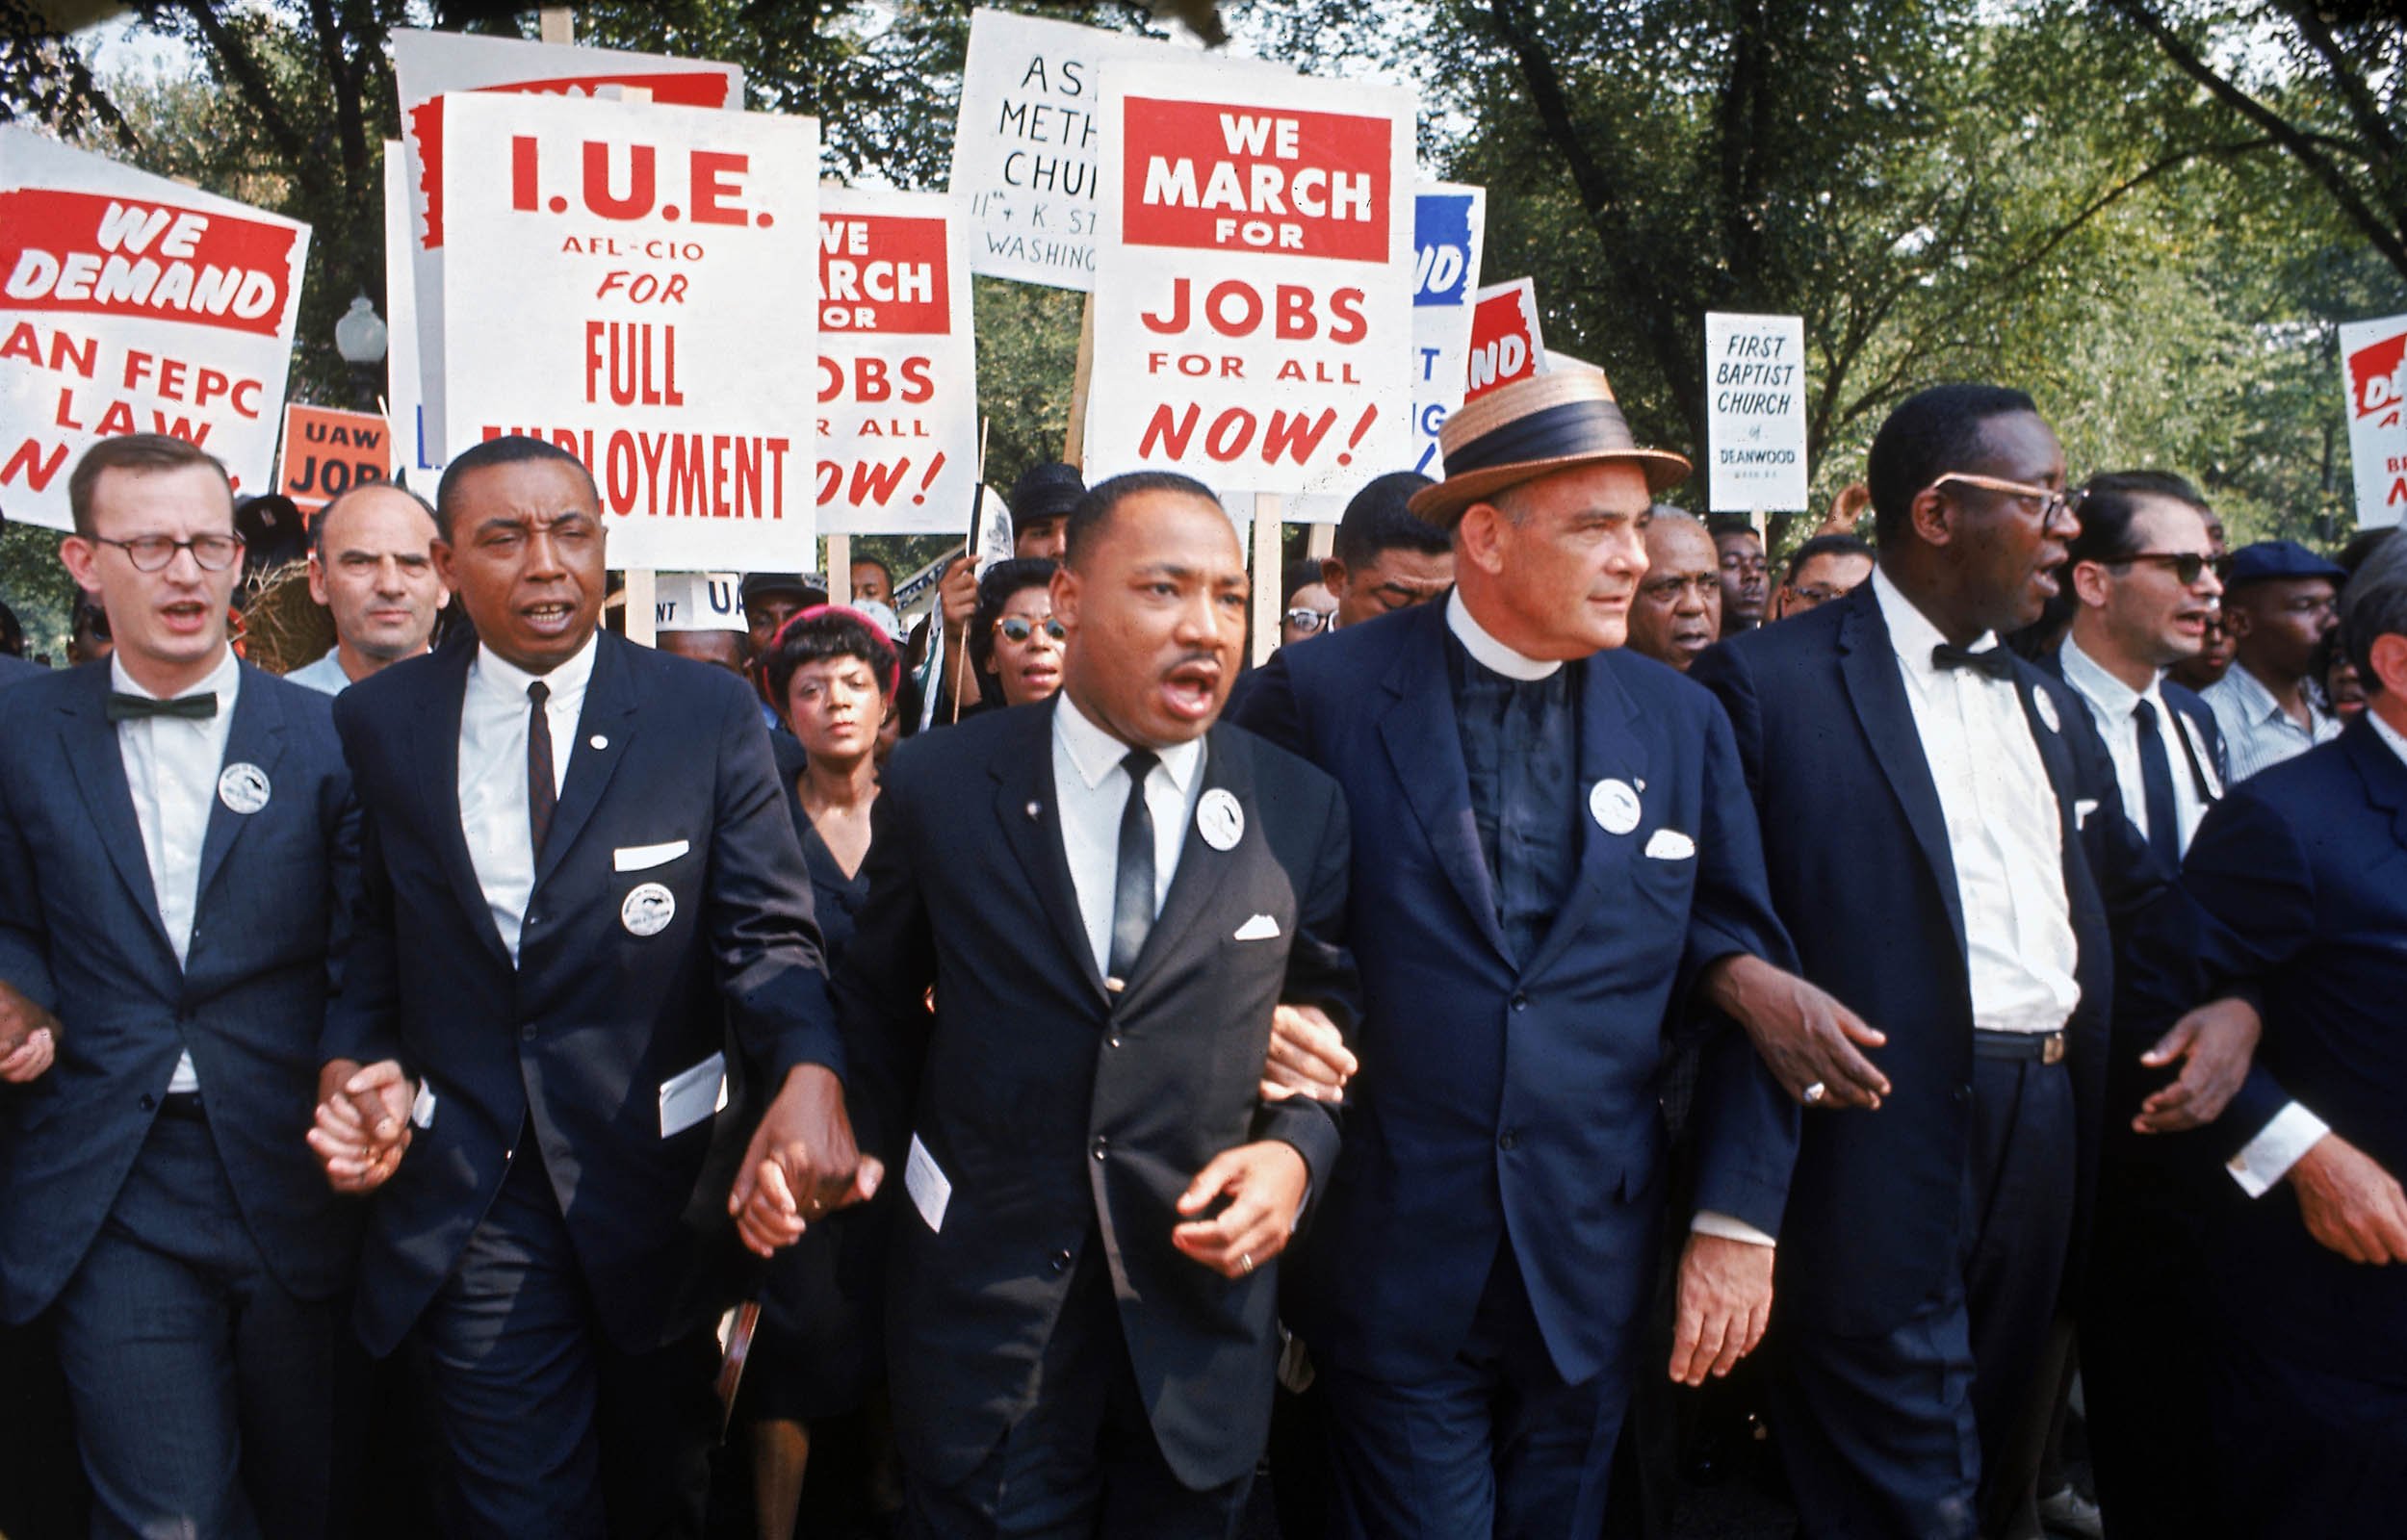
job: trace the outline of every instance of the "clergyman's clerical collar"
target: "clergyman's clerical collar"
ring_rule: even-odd
[[[1446,606],[1447,626],[1474,661],[1494,673],[1515,680],[1534,681],[1550,678],[1562,668],[1562,660],[1540,660],[1526,656],[1493,637],[1472,617],[1458,588],[1449,592]]]

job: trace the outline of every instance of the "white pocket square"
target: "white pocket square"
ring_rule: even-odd
[[[1273,916],[1264,913],[1255,915],[1238,928],[1231,939],[1238,941],[1246,941],[1275,938],[1281,935],[1279,924]]]
[[[2084,830],[2092,814],[2097,810],[2099,804],[2095,799],[2077,799],[2075,806],[2077,828]]]
[[[1644,855],[1652,859],[1669,860],[1690,859],[1695,855],[1695,844],[1690,836],[1673,829],[1662,828],[1653,833],[1644,848]]]
[[[686,854],[690,847],[688,839],[679,839],[658,844],[615,848],[613,855],[613,871],[621,873],[649,869],[665,863]]]

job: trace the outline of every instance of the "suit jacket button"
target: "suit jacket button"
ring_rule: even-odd
[[[1513,1151],[1517,1145],[1517,1131],[1508,1128],[1501,1132],[1498,1141],[1499,1147],[1506,1151]]]
[[[531,1021],[521,1025],[521,1039],[525,1041],[532,1041],[536,1035],[536,1027]]]
[[[1115,1032],[1107,1038],[1107,1046],[1115,1049],[1122,1045],[1122,1037]]]
[[[1959,1085],[1953,1090],[1954,1099],[1959,1103],[1969,1102],[1973,1094],[1973,1088],[1969,1085]]]
[[[1100,1162],[1106,1158],[1108,1149],[1108,1139],[1103,1136],[1098,1136],[1093,1140],[1092,1152],[1095,1159]]]
[[[141,1111],[147,1112],[153,1111],[157,1105],[155,1097],[147,1092],[140,1096],[139,1105]]]
[[[1066,1271],[1073,1263],[1073,1254],[1067,1250],[1059,1250],[1051,1258],[1049,1264],[1051,1271],[1057,1275]]]
[[[1526,1010],[1529,1003],[1528,997],[1525,992],[1516,991],[1511,998],[1510,1003],[1511,1009],[1517,1013]]]

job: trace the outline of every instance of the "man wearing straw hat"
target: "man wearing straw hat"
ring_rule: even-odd
[[[1273,659],[1240,720],[1340,779],[1355,829],[1351,916],[1365,997],[1347,1141],[1285,1302],[1328,1389],[1344,1534],[1591,1536],[1600,1530],[1610,1457],[1631,1389],[1665,1194],[1667,1155],[1654,1095],[1665,1023],[1692,1000],[1799,1042],[1865,1030],[1825,996],[1781,970],[1790,946],[1767,898],[1759,839],[1726,718],[1707,694],[1658,663],[1622,650],[1651,500],[1689,472],[1682,457],[1637,447],[1602,374],[1591,370],[1519,381],[1467,405],[1441,432],[1448,477],[1411,499],[1411,513],[1452,529],[1457,587],[1444,599],[1347,629]],[[1695,1385],[1754,1347],[1770,1312],[1773,1247],[1798,1133],[1796,1105],[1741,1034],[1724,1024],[1705,1044],[1695,1098],[1696,1200],[1681,1267],[1672,1376]]]

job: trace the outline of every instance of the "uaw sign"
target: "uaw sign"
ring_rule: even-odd
[[[1105,68],[1102,213],[1096,295],[1096,361],[1085,443],[1091,476],[1147,468],[1185,471],[1217,489],[1283,494],[1350,491],[1368,471],[1411,463],[1413,97],[1391,88],[1152,65]]]
[[[1416,192],[1413,327],[1416,363],[1413,412],[1413,470],[1436,478],[1444,475],[1437,434],[1447,417],[1462,404],[1466,382],[1473,311],[1472,295],[1477,285],[1484,236],[1485,190],[1450,184],[1426,184]]]
[[[64,529],[72,526],[66,484],[72,462],[100,438],[141,432],[172,435],[195,444],[222,461],[239,490],[258,493],[271,481],[310,228],[68,147],[22,129],[0,125],[0,501],[10,518]]]
[[[444,417],[446,457],[505,433],[542,437],[575,453],[599,483],[613,565],[682,571],[791,570],[812,565],[814,372],[793,363],[814,356],[815,333],[809,306],[780,302],[815,262],[818,187],[816,120],[534,95],[462,93],[442,97],[448,131],[442,369],[451,392]]]
[[[2350,451],[2360,527],[2367,528],[2397,526],[2407,511],[2407,316],[2341,325],[2339,335],[2349,426]]]
[[[1524,278],[1478,290],[1472,296],[1472,313],[1462,400],[1472,400],[1501,386],[1549,371],[1532,278]]]
[[[314,512],[354,486],[390,479],[394,459],[393,436],[384,417],[295,403],[286,408],[283,446],[277,490],[304,513]]]

